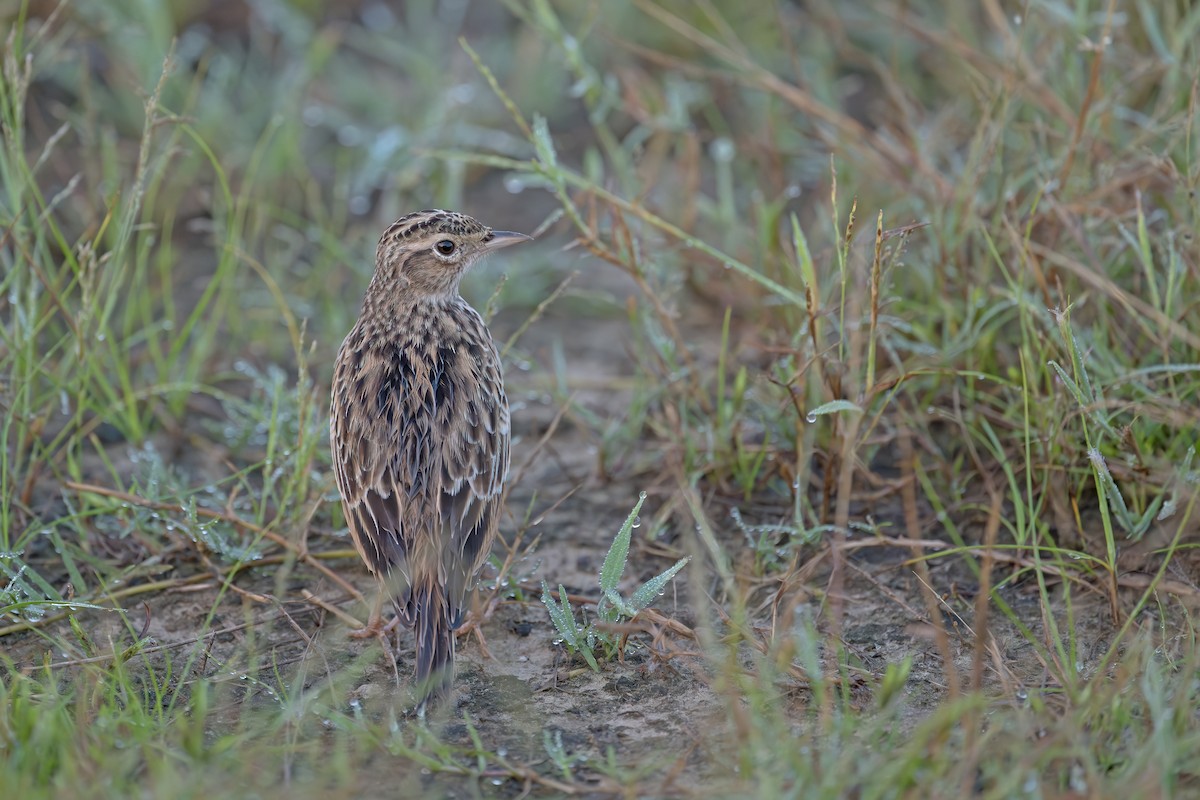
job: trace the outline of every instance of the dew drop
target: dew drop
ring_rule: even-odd
[[[457,104],[468,104],[475,98],[475,87],[469,83],[462,83],[450,89],[447,95],[448,99]]]
[[[395,13],[383,2],[374,2],[363,6],[361,13],[361,20],[366,28],[376,31],[384,31],[392,29],[397,23]]]
[[[710,149],[710,153],[714,161],[726,163],[733,160],[735,153],[735,147],[733,142],[727,137],[719,137],[713,141]]]
[[[325,120],[325,111],[323,107],[314,104],[304,108],[301,114],[302,122],[306,125],[311,127],[319,125]]]

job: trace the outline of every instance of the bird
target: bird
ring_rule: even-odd
[[[332,463],[349,533],[360,556],[391,597],[399,621],[416,631],[415,682],[418,712],[448,694],[454,680],[455,630],[461,623],[468,592],[497,535],[509,466],[510,411],[504,388],[501,358],[483,317],[458,293],[462,277],[481,259],[499,249],[531,240],[526,234],[491,229],[465,214],[433,208],[403,216],[385,230],[378,243],[374,269],[358,318],[339,349],[332,382],[330,424]],[[368,626],[378,632],[380,621],[376,612]]]

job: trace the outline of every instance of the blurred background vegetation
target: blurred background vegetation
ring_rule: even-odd
[[[0,169],[0,737],[7,788],[24,793],[270,794],[309,785],[356,795],[381,785],[443,793],[820,796],[1185,796],[1200,775],[1194,623],[1200,406],[1199,10],[1186,0],[1010,3],[645,0],[374,1],[264,0],[0,0],[4,25]],[[503,715],[474,719],[467,703],[448,733],[349,698],[359,668],[341,665],[322,680],[274,659],[249,608],[317,610],[300,592],[321,582],[346,593],[343,615],[365,617],[327,463],[327,392],[334,351],[356,315],[380,230],[403,213],[432,206],[462,210],[495,227],[538,233],[538,245],[472,274],[464,290],[505,343],[521,470],[510,503],[518,544],[496,556],[491,595],[540,616],[537,636],[553,652],[554,629],[532,600],[536,563],[574,563],[579,540],[602,549],[642,488],[647,575],[688,554],[683,609],[641,617],[660,661],[663,631],[681,641],[721,710],[710,733],[689,713],[653,749],[574,738],[538,693],[535,751],[506,753]],[[907,648],[874,663],[852,644],[859,607],[891,609]],[[244,622],[225,654],[239,689],[206,671],[222,603]],[[168,599],[196,589],[190,638],[147,634]],[[569,524],[559,538],[526,537],[532,513],[559,499]],[[554,448],[580,454],[578,482],[555,485]],[[577,605],[597,601],[596,586],[567,584]],[[586,496],[616,523],[597,533]],[[933,664],[915,691],[914,654]],[[599,710],[580,729],[613,723]]]

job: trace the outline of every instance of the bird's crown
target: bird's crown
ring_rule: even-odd
[[[435,209],[429,209],[405,215],[388,227],[381,237],[381,243],[386,242],[401,243],[435,234],[442,234],[471,237],[488,233],[489,229],[473,218],[457,212]]]

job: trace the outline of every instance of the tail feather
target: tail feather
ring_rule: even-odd
[[[453,684],[455,648],[454,627],[444,590],[436,585],[413,587],[409,602],[410,618],[413,622],[416,641],[416,658],[415,683],[420,709],[445,697]]]

